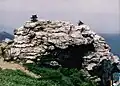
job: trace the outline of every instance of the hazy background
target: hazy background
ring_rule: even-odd
[[[41,19],[60,20],[70,21],[71,22],[75,24],[79,21],[77,20],[82,20],[85,24],[90,25],[91,29],[99,33],[115,34],[120,32],[120,20],[119,15],[120,17],[119,8],[119,4],[120,4],[119,0],[0,0],[0,31],[2,31],[4,30],[10,33],[12,33],[14,28],[19,28],[26,20],[30,20],[29,19],[32,14],[37,14]]]

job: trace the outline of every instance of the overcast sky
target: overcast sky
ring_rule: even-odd
[[[96,31],[98,33],[119,33],[120,31],[120,24],[119,15],[120,17],[119,9],[120,11],[119,7],[120,3],[119,0],[0,0],[0,27],[7,27],[6,31],[12,33],[14,28],[19,28],[25,21],[29,20],[30,16],[33,14],[38,14],[38,15],[40,19],[55,20],[62,20],[69,21],[75,24],[79,21],[77,20],[81,20],[86,24],[90,26],[92,30]],[[0,30],[1,32],[3,29]]]

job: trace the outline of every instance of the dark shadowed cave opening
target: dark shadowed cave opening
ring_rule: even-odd
[[[50,51],[50,55],[48,55],[52,57],[52,59],[48,61],[55,61],[59,63],[62,67],[69,68],[76,68],[80,69],[82,67],[82,63],[84,62],[83,56],[85,56],[91,52],[94,52],[95,50],[94,45],[91,43],[92,44],[88,44],[76,45],[69,46],[68,48],[64,49],[56,48],[52,51]],[[43,63],[42,64],[46,65],[46,63],[49,64],[49,62],[45,62],[45,60],[44,59],[44,57],[41,61],[45,63]],[[43,59],[44,61],[42,61]]]

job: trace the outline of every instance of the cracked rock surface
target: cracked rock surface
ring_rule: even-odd
[[[90,27],[84,24],[80,25],[81,26],[76,26],[70,23],[71,22],[60,21],[40,20],[35,22],[29,21],[25,22],[25,24],[21,27],[19,28],[14,30],[14,41],[11,46],[10,51],[10,55],[12,59],[17,60],[24,60],[24,62],[29,63],[31,63],[35,61],[39,61],[41,60],[41,56],[46,55],[52,55],[54,58],[51,63],[55,65],[55,64],[64,66],[65,67],[75,67],[79,68],[83,67],[87,70],[93,70],[93,68],[100,65],[100,61],[101,63],[104,59],[109,60],[113,63],[115,62],[115,63],[119,62],[119,57],[113,55],[110,51],[111,50],[110,46],[106,43],[104,38],[100,36],[90,29]]]

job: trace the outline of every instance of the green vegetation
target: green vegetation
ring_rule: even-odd
[[[28,65],[24,65],[28,67],[28,69],[36,74],[41,75],[42,77],[38,79],[33,78],[18,70],[7,70],[9,69],[4,70],[0,70],[0,86],[96,86],[95,83],[92,82],[88,79],[86,77],[83,72],[76,70],[78,69],[73,69],[61,68],[54,70],[56,69],[48,68],[41,68],[35,65],[31,64],[26,64]]]

